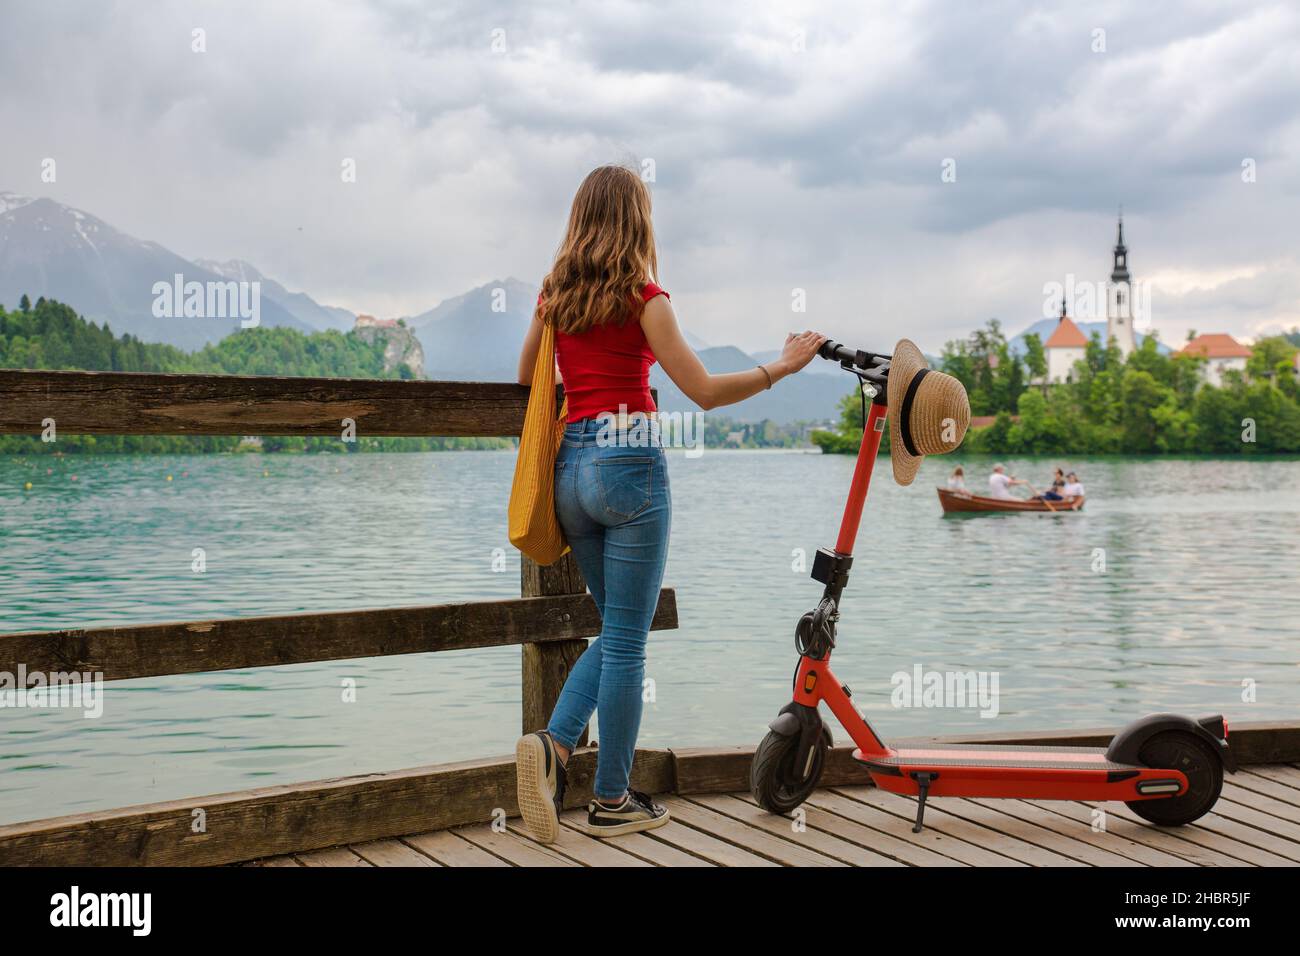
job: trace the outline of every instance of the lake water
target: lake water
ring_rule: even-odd
[[[845,602],[834,668],[884,737],[1116,725],[1149,711],[1222,712],[1232,721],[1297,718],[1300,708],[1300,462],[1283,460],[1071,460],[1089,489],[1086,511],[1064,516],[1006,515],[943,518],[934,491],[953,462],[929,460],[912,488],[895,486],[882,460],[859,538],[859,557]],[[519,562],[504,533],[513,451],[382,455],[0,458],[0,632],[408,605],[518,596]],[[108,683],[103,717],[67,710],[0,710],[0,822],[513,752],[520,719],[520,649],[509,647]],[[821,594],[795,553],[833,544],[853,460],[817,454],[710,450],[693,461],[678,450],[670,461],[675,514],[666,584],[677,589],[681,628],[651,635],[648,668],[657,699],[646,707],[640,743],[648,747],[755,743],[789,695],[795,621]],[[983,718],[978,708],[902,709],[891,706],[891,675],[918,665],[928,670],[988,671],[999,674],[998,715]],[[1057,461],[1009,461],[1012,470],[1041,484]],[[190,570],[195,547],[206,550],[206,573]],[[966,456],[968,474],[984,475],[991,463]],[[357,702],[343,703],[342,684],[356,680]]]

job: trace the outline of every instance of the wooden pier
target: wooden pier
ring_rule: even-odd
[[[724,866],[818,865],[1239,866],[1300,865],[1300,723],[1233,723],[1230,738],[1244,772],[1229,778],[1216,811],[1193,826],[1163,831],[1139,821],[1121,805],[1106,805],[1105,831],[1096,831],[1094,809],[1082,804],[935,798],[924,833],[912,834],[913,801],[875,790],[844,747],[831,751],[820,789],[792,820],[763,813],[746,794],[752,747],[637,751],[632,786],[664,797],[674,822],[652,833],[599,842],[580,833],[580,808],[589,800],[596,754],[581,747],[571,761],[569,807],[561,841],[543,848],[521,832],[515,804],[513,761],[499,758],[278,786],[0,826],[0,866],[213,865],[250,862],[279,866],[659,865]],[[521,597],[509,600],[25,633],[0,634],[0,672],[99,672],[111,680],[507,645],[521,646],[521,729],[542,727],[573,663],[600,629],[599,617],[575,563],[569,556],[551,567],[522,563]],[[341,436],[348,418],[364,436],[508,436],[520,433],[528,389],[508,384],[0,370],[0,433],[39,434],[50,417],[61,434],[282,435]],[[1106,745],[1114,730],[963,737],[970,742]],[[653,623],[657,630],[677,627],[675,593],[664,589]]]
[[[650,866],[733,867],[809,866],[1192,867],[1300,866],[1300,768],[1286,764],[1254,766],[1232,778],[1214,812],[1193,826],[1168,831],[1153,827],[1120,805],[1106,806],[1105,831],[1093,830],[1093,807],[1085,804],[1019,800],[935,799],[921,835],[910,832],[916,804],[910,799],[862,785],[820,789],[809,799],[798,822],[766,813],[747,792],[663,797],[674,822],[658,830],[611,840],[598,840],[583,833],[584,810],[567,810],[558,842],[544,847],[533,841],[517,817],[503,827],[479,824],[275,857],[244,864],[254,866]]]

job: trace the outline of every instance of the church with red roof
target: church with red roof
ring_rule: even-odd
[[[1113,263],[1112,273],[1106,287],[1107,307],[1107,330],[1106,341],[1115,345],[1124,359],[1136,349],[1136,339],[1133,327],[1136,313],[1134,308],[1132,278],[1128,264],[1128,250],[1125,244],[1122,211],[1117,226],[1117,239],[1112,253]],[[1044,343],[1047,371],[1043,381],[1047,384],[1064,384],[1073,381],[1076,363],[1085,360],[1088,339],[1067,313],[1067,303],[1063,296],[1059,320],[1054,330]]]
[[[1063,297],[1060,316],[1056,327],[1044,344],[1047,366],[1046,381],[1050,384],[1060,384],[1072,381],[1075,363],[1084,360],[1088,341],[1076,324],[1068,315],[1065,301]]]

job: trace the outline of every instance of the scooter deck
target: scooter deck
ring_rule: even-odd
[[[906,795],[919,795],[923,782],[930,796],[1037,798],[1077,800],[1141,800],[1186,793],[1187,778],[1177,770],[1145,767],[1108,760],[1104,749],[1079,747],[943,744],[920,747],[891,749],[885,754],[865,754],[855,749],[853,756],[866,767],[874,783],[883,790]]]
[[[982,745],[954,745],[929,746],[922,748],[898,748],[886,756],[866,756],[855,750],[853,757],[866,765],[886,771],[890,768],[917,767],[979,767],[990,768],[1124,771],[1141,767],[1106,760],[1104,748]]]

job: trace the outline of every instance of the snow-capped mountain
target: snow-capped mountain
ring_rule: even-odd
[[[0,216],[12,209],[16,209],[33,201],[31,197],[22,196],[8,191],[0,191]]]
[[[173,283],[175,274],[200,283],[224,281],[220,275],[153,242],[141,240],[121,232],[95,216],[47,198],[30,198],[0,191],[0,303],[13,308],[24,294],[34,300],[42,296],[68,303],[88,320],[108,324],[116,334],[129,333],[147,342],[166,342],[192,351],[240,329],[240,317],[160,317],[154,316],[155,282]],[[311,327],[263,292],[260,308],[261,326],[288,326],[311,332]]]

